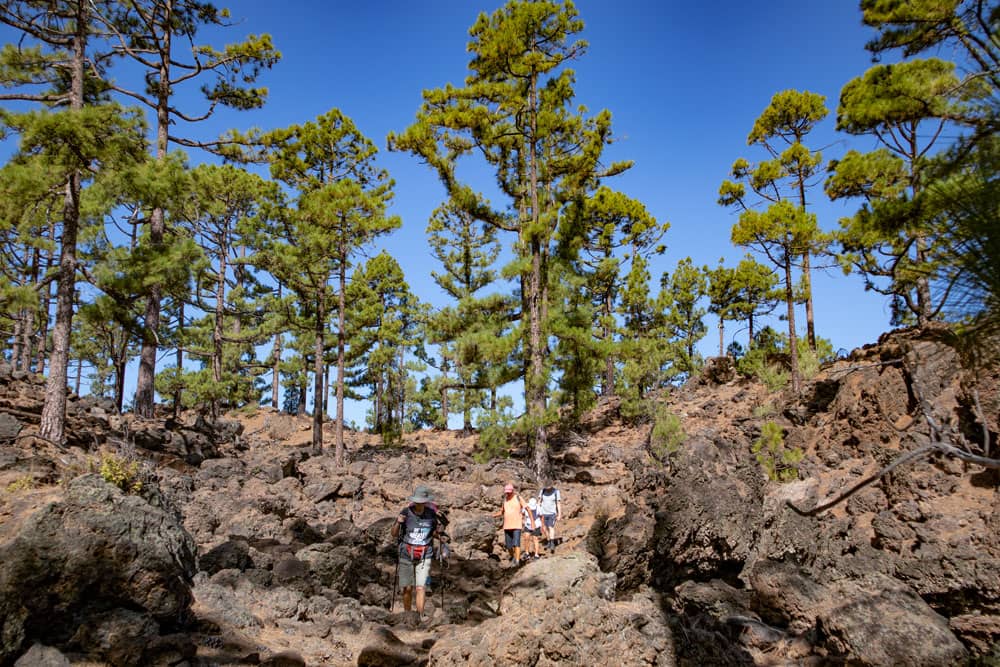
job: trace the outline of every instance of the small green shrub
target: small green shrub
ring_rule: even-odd
[[[798,340],[799,366],[801,375],[805,379],[812,379],[818,374],[823,364],[828,363],[836,358],[830,341],[823,338],[817,338],[817,349],[814,351],[809,345],[807,339],[803,338]]]
[[[34,477],[29,474],[25,474],[7,485],[6,489],[7,493],[15,494],[20,492],[29,490],[35,487],[36,483]]]
[[[788,384],[790,373],[779,365],[775,363],[764,364],[757,370],[756,377],[772,392],[777,392],[783,390]]]
[[[142,489],[142,481],[140,477],[140,463],[136,460],[130,461],[114,454],[106,454],[101,457],[99,472],[102,478],[107,482],[127,493],[139,493]]]
[[[802,460],[804,454],[800,448],[787,448],[784,441],[784,431],[778,424],[772,421],[768,421],[761,427],[761,435],[753,443],[752,450],[758,461],[764,468],[770,480],[775,481],[789,481],[797,478],[798,474],[797,464]]]
[[[681,420],[678,416],[667,410],[666,406],[661,405],[656,408],[653,428],[650,435],[650,446],[652,454],[661,462],[665,462],[678,451],[686,438]]]
[[[517,425],[515,418],[506,410],[504,405],[497,410],[488,412],[481,415],[477,421],[479,433],[479,441],[473,457],[474,461],[481,464],[486,463],[495,458],[505,458],[509,456],[511,448],[511,438]]]
[[[755,418],[760,419],[767,417],[773,416],[777,411],[775,407],[772,403],[764,403],[753,408],[752,414]]]

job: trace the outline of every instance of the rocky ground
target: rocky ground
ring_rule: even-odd
[[[816,517],[797,513],[838,495],[906,452],[951,429],[975,452],[987,432],[995,447],[1000,404],[996,375],[963,373],[956,352],[936,337],[896,334],[824,369],[798,399],[731,376],[724,364],[658,399],[681,420],[686,438],[670,455],[650,445],[650,425],[623,425],[613,400],[552,434],[554,471],[564,499],[563,542],[554,553],[515,568],[505,560],[493,512],[507,480],[529,493],[538,488],[522,453],[485,464],[474,463],[475,437],[455,432],[411,433],[400,447],[384,448],[371,435],[348,434],[349,464],[339,469],[330,454],[312,455],[308,420],[259,408],[215,422],[194,416],[150,421],[114,416],[99,400],[71,400],[71,441],[62,448],[34,437],[42,396],[37,378],[0,370],[0,665],[530,665],[615,663],[625,665],[786,664],[933,665],[1000,662],[1000,497],[997,473],[938,454],[902,466]],[[394,551],[388,528],[416,484],[428,485],[449,514],[453,556],[434,566],[432,590],[423,619],[404,613],[393,589]],[[792,482],[770,482],[750,448],[768,420],[782,426],[785,445],[805,452]],[[101,452],[142,463],[124,491],[107,483]]]

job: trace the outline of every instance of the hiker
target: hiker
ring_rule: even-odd
[[[520,563],[522,520],[522,511],[526,506],[519,495],[515,493],[514,485],[508,481],[504,488],[504,495],[500,509],[491,516],[502,518],[502,526],[505,537],[505,546],[515,566]]]
[[[436,535],[439,524],[437,513],[430,505],[432,498],[430,490],[424,486],[416,486],[412,497],[407,500],[411,504],[402,510],[392,528],[392,537],[399,539],[398,562],[398,584],[402,592],[404,610],[409,612],[414,601],[418,615],[423,613],[425,599],[425,588],[433,558],[433,546],[432,541]]]
[[[524,532],[527,536],[527,542],[524,547],[526,551],[530,548],[532,558],[537,559],[541,557],[540,550],[540,541],[542,521],[538,511],[538,506],[537,499],[533,497],[529,499],[527,507],[523,510],[524,518]]]
[[[542,519],[546,541],[546,549],[554,552],[556,544],[556,521],[562,519],[561,496],[559,490],[554,487],[550,479],[546,479],[538,495],[539,513]]]

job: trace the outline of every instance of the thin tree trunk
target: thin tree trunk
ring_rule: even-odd
[[[720,313],[718,325],[719,339],[719,357],[725,356],[724,337],[724,320]]]
[[[612,291],[608,290],[605,295],[604,306],[604,314],[605,322],[603,328],[604,339],[607,346],[607,356],[605,364],[605,376],[604,385],[602,393],[605,397],[613,396],[615,392],[614,386],[615,380],[615,357],[611,350],[613,345],[613,331],[612,327],[613,307],[613,301],[614,295]]]
[[[325,329],[325,306],[322,297],[317,305],[315,328],[314,364],[314,402],[313,415],[312,446],[314,454],[321,454],[323,447],[323,436],[322,432],[323,416],[324,373],[323,360],[325,343],[324,339]]]
[[[213,349],[212,362],[213,380],[217,386],[221,384],[223,376],[223,333],[225,310],[225,276],[227,268],[227,255],[228,251],[224,233],[219,253],[219,267],[217,277],[213,333]],[[212,398],[212,411],[213,417],[218,417],[219,407],[219,398]]]
[[[337,416],[335,427],[335,464],[339,467],[343,467],[345,454],[344,439],[344,401],[346,337],[345,339],[346,315],[347,252],[343,240],[340,248],[338,282],[338,312],[337,335],[337,361],[336,412]]]
[[[802,277],[802,283],[806,298],[805,300],[807,333],[807,337],[810,349],[816,351],[817,347],[814,318],[813,300],[811,282],[811,260],[809,251],[803,254]]]
[[[123,409],[125,384],[126,364],[124,361],[118,361],[114,363],[115,383],[115,408],[117,414],[121,414]]]
[[[786,252],[784,265],[785,281],[785,290],[789,336],[789,347],[792,389],[797,394],[801,389],[801,377],[800,377],[794,307],[795,303],[791,271],[791,254]]]
[[[14,324],[11,347],[11,361],[15,370],[23,370],[22,366],[21,351],[23,343],[21,332],[23,327],[24,310],[20,310],[14,317]]]
[[[18,364],[20,368],[27,372],[31,372],[31,366],[33,347],[33,340],[35,332],[35,315],[33,311],[29,309],[22,310],[23,316],[23,323],[21,333],[22,340],[20,345],[21,357]]]
[[[308,355],[303,354],[303,364],[299,384],[299,401],[297,407],[297,415],[301,416],[305,414],[306,410],[305,407],[307,392],[307,385],[309,369],[308,364]]]
[[[143,335],[135,399],[135,412],[140,416],[150,418],[154,415],[154,385],[156,361],[158,346],[157,334],[160,322],[162,293],[162,286],[157,282],[149,289],[143,320]],[[156,159],[161,162],[167,157],[170,116],[169,58],[161,58],[158,76],[157,100]],[[165,213],[163,208],[157,206],[150,214],[149,241],[155,253],[162,248],[165,234]],[[162,53],[171,54],[172,32],[165,29],[163,36]],[[168,3],[166,10],[165,25],[171,21],[171,8]]]
[[[43,315],[39,324],[39,343],[37,353],[36,372],[44,375],[48,353],[47,346],[50,306],[52,301],[51,288],[46,286],[43,305],[40,311]],[[55,248],[48,252],[46,274],[51,274],[57,263]],[[49,233],[49,239],[55,240],[57,234],[57,226],[55,220],[50,220]],[[77,299],[77,295],[74,291],[74,298]]]
[[[173,396],[173,409],[175,418],[179,417],[183,398],[183,391],[179,382]],[[184,321],[184,303],[182,300],[179,305],[178,330],[179,337],[183,339]],[[183,365],[183,345],[179,343],[176,352],[176,365],[178,374],[182,373]],[[215,406],[213,406],[213,416],[215,416]]]
[[[43,407],[40,419],[40,436],[61,445],[65,439],[65,416],[67,401],[67,378],[70,337],[72,326],[77,259],[77,242],[80,207],[81,175],[75,170],[69,177],[65,192],[63,210],[63,226],[57,284],[56,317],[53,332],[53,345]],[[73,41],[73,54],[70,87],[70,108],[75,111],[83,108],[84,76],[89,3],[80,1],[77,6],[76,31]]]
[[[272,360],[273,358],[272,373],[271,392],[272,406],[276,409],[280,410],[279,398],[280,380],[280,365],[283,341],[283,335],[279,332],[275,334],[272,352]]]

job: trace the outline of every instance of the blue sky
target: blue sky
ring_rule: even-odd
[[[687,255],[698,265],[715,265],[722,256],[731,267],[746,253],[728,242],[736,214],[717,205],[717,190],[736,158],[763,159],[763,154],[746,146],[747,133],[774,93],[788,88],[825,94],[831,113],[807,141],[811,148],[822,148],[825,159],[839,157],[849,148],[872,149],[872,141],[834,133],[836,103],[842,86],[872,65],[864,45],[873,32],[862,25],[857,3],[849,0],[716,0],[710,3],[632,0],[580,0],[577,5],[590,49],[573,66],[577,73],[577,101],[592,110],[610,109],[617,141],[606,153],[608,160],[631,159],[636,166],[606,184],[642,201],[653,215],[672,224],[665,238],[668,249],[650,268],[655,280]],[[228,3],[237,26],[198,38],[218,46],[249,34],[270,33],[284,58],[259,81],[271,91],[265,108],[251,112],[224,112],[190,132],[208,139],[230,127],[271,129],[311,120],[335,107],[344,111],[382,150],[379,160],[396,181],[394,212],[403,218],[403,228],[379,244],[398,259],[415,294],[438,307],[447,302],[429,275],[438,266],[430,253],[424,232],[430,212],[442,202],[445,192],[432,172],[411,155],[384,152],[387,132],[404,130],[414,119],[423,89],[461,83],[466,75],[468,30],[480,11],[493,12],[501,4],[452,0],[347,2],[300,0],[247,0]],[[887,299],[864,291],[860,278],[833,269],[814,275],[817,332],[839,348],[850,349],[873,341],[890,327]],[[821,227],[835,229],[838,218],[854,211],[855,203],[829,204],[818,187],[812,197]],[[701,343],[702,353],[713,354],[717,345],[714,322],[706,318],[710,332]],[[348,419],[363,424],[364,406],[352,406]],[[727,336],[745,342],[745,333],[729,332]]]

